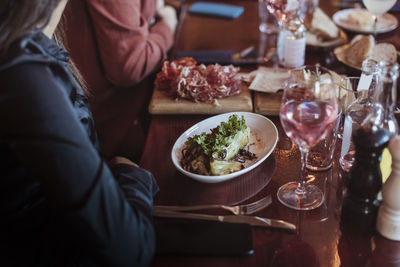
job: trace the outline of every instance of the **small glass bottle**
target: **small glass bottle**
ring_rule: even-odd
[[[369,127],[377,127],[382,128],[388,131],[390,138],[397,134],[399,130],[399,126],[394,114],[395,102],[397,98],[397,81],[399,74],[399,64],[385,61],[380,61],[378,67],[380,72],[379,79],[379,85],[374,93],[374,98],[375,102],[373,106],[373,112],[367,117],[363,123],[363,125],[369,125]]]
[[[277,47],[279,64],[284,67],[291,68],[299,67],[304,65],[305,60],[306,38],[306,28],[302,21],[299,17],[297,12],[293,12],[292,16],[284,23],[280,24],[280,28],[279,33]]]
[[[367,101],[372,105],[374,101],[374,94],[379,82],[380,69],[377,61],[372,59],[367,59],[362,62],[362,66],[361,70],[362,72],[360,78],[360,82],[361,82],[358,86],[357,91],[367,90],[368,91],[367,96]]]

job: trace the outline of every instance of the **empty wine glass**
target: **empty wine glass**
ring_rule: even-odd
[[[280,118],[282,126],[288,137],[295,141],[299,148],[301,153],[301,169],[298,181],[294,182],[290,182],[280,187],[277,193],[278,198],[280,202],[288,207],[298,210],[310,210],[318,207],[324,202],[324,194],[318,187],[307,183],[306,178],[306,172],[307,156],[311,147],[319,142],[332,128],[336,120],[338,111],[338,102],[335,92],[335,88],[332,76],[327,69],[318,65],[313,66],[305,66],[292,70],[289,78],[286,82],[280,109]]]
[[[371,14],[374,20],[373,29],[374,36],[376,36],[377,32],[377,25],[378,15],[384,14],[385,13],[391,9],[395,4],[397,0],[363,0],[364,5]]]

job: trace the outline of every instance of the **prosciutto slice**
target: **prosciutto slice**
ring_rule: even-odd
[[[157,74],[155,82],[156,88],[165,92],[173,97],[179,99],[179,98],[188,99],[197,102],[215,103],[217,99],[229,96],[237,95],[241,93],[241,78],[236,75],[240,69],[231,65],[224,66],[217,64],[207,66],[203,64],[198,65],[194,58],[187,57],[165,62],[163,64],[162,70]]]

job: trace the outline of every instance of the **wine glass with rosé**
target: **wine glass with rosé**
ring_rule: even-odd
[[[363,0],[363,3],[372,16],[374,22],[373,25],[373,31],[375,37],[377,34],[377,27],[378,15],[381,15],[389,11],[395,4],[397,0]]]
[[[299,147],[301,154],[301,170],[297,181],[290,182],[280,187],[277,193],[278,200],[286,206],[298,210],[310,210],[318,207],[324,202],[324,194],[318,187],[309,183],[306,178],[306,169],[308,152],[312,146],[316,144],[330,132],[336,120],[338,111],[338,103],[335,90],[335,87],[331,73],[325,68],[318,65],[310,66],[305,66],[291,70],[289,79],[286,81],[280,109],[280,120],[283,128],[287,136],[293,140]]]
[[[298,11],[300,7],[300,3],[299,0],[265,0],[266,2],[268,11],[276,17],[280,26],[289,18],[291,14]]]

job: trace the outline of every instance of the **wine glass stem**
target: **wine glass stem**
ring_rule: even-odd
[[[373,13],[372,18],[373,16],[373,22],[374,20],[373,25],[373,34],[376,42],[377,32],[377,15],[374,15]]]
[[[299,148],[301,155],[301,169],[299,177],[299,184],[296,190],[296,193],[299,194],[304,194],[305,192],[306,174],[306,168],[308,155],[309,149],[306,147],[299,147]]]

